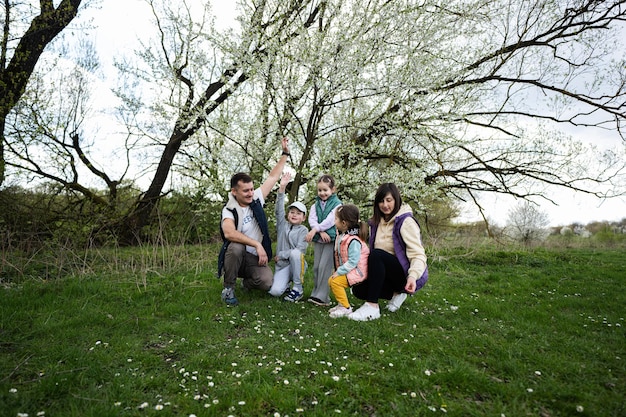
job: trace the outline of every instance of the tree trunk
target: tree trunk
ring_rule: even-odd
[[[150,215],[160,199],[162,190],[170,171],[174,158],[178,152],[182,144],[191,134],[191,132],[174,132],[170,138],[162,154],[154,177],[147,191],[140,197],[131,213],[122,220],[120,234],[119,243],[125,245],[133,245],[138,243],[142,240],[140,234],[143,227],[148,224]]]
[[[55,10],[52,0],[40,0],[40,14],[33,19],[29,27],[20,40],[9,63],[5,66],[8,39],[6,39],[8,27],[5,27],[2,45],[0,68],[0,127],[4,130],[5,121],[7,116],[24,93],[27,84],[41,55],[46,47],[76,16],[82,0],[63,0]],[[4,160],[4,134],[2,134],[0,144],[0,186],[4,180],[5,165]],[[9,16],[10,10],[5,10],[6,15]]]
[[[239,85],[247,79],[247,75],[232,69],[225,71],[221,80],[213,83],[205,90],[202,96],[195,105],[188,104],[187,109],[181,112],[172,134],[163,152],[153,179],[148,189],[138,200],[134,208],[120,223],[120,230],[118,231],[119,243],[125,245],[133,245],[141,242],[141,230],[149,223],[150,215],[162,196],[162,191],[172,166],[174,159],[183,143],[187,139],[197,132],[206,121],[207,117],[235,91]],[[225,80],[233,78],[231,87],[224,89],[215,100],[210,99],[219,92],[226,84]],[[185,120],[193,120],[193,123],[186,124]]]

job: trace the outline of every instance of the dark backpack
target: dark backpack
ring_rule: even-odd
[[[229,244],[231,242],[227,240],[224,234],[222,226],[222,222],[220,220],[220,234],[222,238],[223,243],[218,256],[217,274],[217,278],[220,279],[222,275],[224,268],[225,254]],[[236,209],[227,209],[233,213],[236,229],[238,226],[238,213]]]

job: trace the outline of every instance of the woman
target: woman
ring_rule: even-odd
[[[353,320],[360,321],[374,320],[380,318],[379,298],[390,300],[386,307],[389,311],[394,312],[398,310],[409,294],[413,294],[425,285],[428,275],[425,252],[422,245],[419,225],[413,216],[412,207],[402,203],[400,192],[394,183],[383,183],[377,190],[374,200],[373,215],[369,222],[371,230],[369,239],[370,253],[368,260],[368,280],[352,287],[353,295],[367,302],[347,317]]]

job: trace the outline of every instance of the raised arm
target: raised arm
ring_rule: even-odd
[[[291,173],[285,173],[282,177],[279,186],[275,207],[275,212],[277,224],[277,227],[286,222],[285,213],[284,203],[285,199],[285,191],[288,184],[291,179]]]
[[[281,177],[280,185],[279,183],[279,188],[278,192],[283,193],[285,193],[287,185],[288,185],[292,178],[292,174],[288,172]]]
[[[289,139],[284,137],[281,142],[282,154],[279,160],[270,172],[267,178],[260,187],[264,199],[268,196],[274,186],[278,181],[285,166],[288,156],[290,155],[288,143]]]

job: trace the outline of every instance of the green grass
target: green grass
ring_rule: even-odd
[[[602,249],[520,250],[479,249],[468,255],[465,248],[441,250],[431,259],[429,284],[394,314],[384,311],[381,320],[365,323],[329,318],[326,311],[309,303],[287,304],[260,293],[237,291],[241,306],[228,308],[220,300],[221,283],[214,277],[215,248],[190,248],[187,255],[156,252],[165,265],[184,258],[195,263],[186,270],[182,265],[158,270],[133,248],[98,255],[102,262],[82,269],[86,273],[48,280],[26,278],[4,283],[0,293],[0,415],[5,416],[29,415],[62,416],[213,416],[317,416],[340,415],[395,416],[619,416],[626,415],[626,322],[626,298],[624,291],[626,260],[623,250]]]

